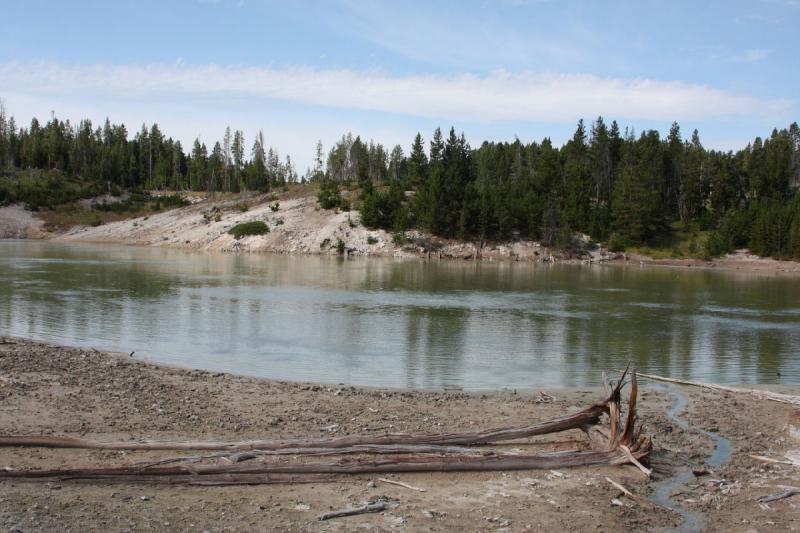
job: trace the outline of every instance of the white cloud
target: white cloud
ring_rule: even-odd
[[[242,97],[254,99],[275,99],[307,105],[354,110],[385,112],[453,121],[526,121],[573,122],[578,118],[602,115],[619,119],[676,120],[734,118],[744,116],[774,116],[780,120],[793,111],[794,103],[787,100],[767,100],[692,83],[632,78],[606,78],[585,74],[566,74],[498,71],[485,76],[471,74],[394,76],[381,71],[323,70],[304,68],[276,68],[210,65],[192,66],[173,64],[75,66],[48,62],[30,63],[13,62],[0,64],[0,94],[11,92],[48,97],[77,96],[88,98],[94,95],[120,100],[156,100],[160,102],[178,101],[184,103],[193,98],[208,100]]]
[[[762,49],[748,49],[741,53],[732,56],[731,59],[732,62],[744,63],[752,63],[761,61],[767,58],[767,57],[771,52],[770,50]]]

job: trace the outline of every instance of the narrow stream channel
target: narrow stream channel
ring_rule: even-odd
[[[651,501],[677,512],[683,519],[681,526],[673,531],[686,532],[693,532],[700,531],[704,524],[704,517],[702,513],[691,511],[678,502],[672,499],[671,494],[679,488],[687,484],[693,477],[692,468],[688,466],[678,470],[674,476],[665,479],[657,484],[655,493],[650,497]],[[727,438],[692,425],[677,415],[689,403],[677,387],[664,384],[648,385],[648,389],[666,392],[676,401],[667,412],[667,416],[677,424],[682,429],[703,434],[714,442],[714,451],[705,463],[710,467],[717,468],[728,461],[731,453],[731,443]]]

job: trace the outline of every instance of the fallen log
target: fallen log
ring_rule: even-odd
[[[225,451],[270,450],[312,448],[346,448],[365,445],[423,445],[454,446],[477,445],[513,440],[580,428],[587,425],[596,424],[604,413],[609,413],[618,403],[620,389],[624,383],[624,374],[607,398],[573,414],[557,417],[528,426],[499,428],[476,432],[419,435],[411,434],[389,434],[369,436],[356,435],[339,437],[254,440],[233,442],[213,441],[158,441],[148,440],[107,442],[71,437],[49,436],[0,436],[0,446],[101,449],[114,450],[212,450]],[[613,424],[617,424],[617,416],[611,416]]]
[[[71,437],[45,436],[0,436],[0,446],[9,446],[122,450],[221,450],[235,451],[258,450],[277,450],[289,448],[343,448],[366,445],[421,445],[458,446],[484,444],[517,439],[569,430],[597,422],[606,409],[605,404],[596,404],[582,411],[566,416],[558,417],[530,426],[507,428],[500,428],[478,432],[425,435],[401,434],[386,434],[378,436],[348,436],[329,438],[307,438],[241,441],[237,442],[207,441],[154,441],[150,440],[105,442]]]
[[[619,464],[628,460],[624,452],[617,451],[580,451],[558,452],[534,455],[479,456],[447,456],[441,457],[419,456],[402,456],[380,461],[356,460],[345,460],[323,463],[274,463],[215,465],[194,467],[180,466],[146,468],[127,467],[103,468],[0,471],[0,479],[59,480],[84,480],[121,481],[157,483],[161,476],[173,483],[184,477],[200,482],[208,476],[230,475],[313,474],[350,474],[408,472],[447,472],[533,470]],[[642,458],[650,452],[649,441],[637,446],[632,452],[635,457]]]
[[[711,383],[683,380],[650,374],[639,373],[638,375],[647,379],[683,385],[693,386],[725,392],[744,394],[749,394],[761,400],[768,400],[800,406],[800,396],[786,394],[754,389],[750,389],[733,387]]]
[[[279,441],[246,441],[252,443],[316,442],[326,444],[317,448],[246,449],[237,453],[189,458],[198,459],[243,456],[260,456],[299,455],[298,450],[335,454],[351,449],[355,453],[396,453],[400,450],[414,450],[414,454],[389,457],[385,459],[341,459],[331,462],[268,462],[239,464],[187,465],[162,466],[176,459],[171,459],[150,465],[103,468],[72,468],[45,470],[0,470],[0,480],[38,480],[128,482],[176,484],[243,484],[313,482],[322,474],[348,474],[451,471],[493,471],[541,469],[550,470],[573,467],[632,463],[646,470],[638,461],[648,455],[652,447],[651,439],[640,436],[640,430],[635,428],[636,376],[634,371],[631,376],[631,396],[624,426],[620,429],[621,407],[620,390],[624,383],[624,375],[613,388],[607,399],[577,413],[524,428],[507,428],[483,432],[439,435],[385,435],[368,444],[339,446],[342,442],[357,441],[365,437],[343,437],[331,439],[298,439]],[[609,413],[612,431],[598,433],[606,445],[604,450],[555,452],[527,455],[500,454],[430,443],[455,441],[482,444],[498,439],[518,438],[521,431],[530,432],[532,428],[550,428],[549,432],[561,431],[567,425],[586,429],[589,420],[599,419],[598,411]],[[79,439],[36,437],[15,437],[6,439],[6,445],[12,445],[13,438],[33,446],[44,442],[63,447],[90,447],[122,446],[115,449],[161,449],[150,447],[128,447],[146,445],[147,441],[131,443],[103,443]],[[427,444],[392,444],[385,441],[401,437],[428,440]],[[212,446],[220,443],[178,442],[182,449],[196,449],[196,444]],[[226,443],[224,449],[233,452],[243,443]],[[456,453],[441,453],[444,449]]]
[[[214,454],[185,456],[169,458],[153,462],[147,463],[145,467],[150,467],[174,463],[187,462],[197,462],[214,459],[220,459],[235,463],[251,460],[259,457],[280,456],[322,456],[360,454],[425,454],[448,455],[473,455],[479,453],[474,449],[465,447],[430,445],[358,445],[345,448],[287,448],[275,450],[263,450],[259,449],[233,452],[223,452]],[[494,453],[490,451],[483,451],[484,455]]]

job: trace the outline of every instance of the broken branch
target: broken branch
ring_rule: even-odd
[[[426,490],[421,488],[415,487],[399,481],[396,481],[384,478],[378,478],[378,482],[379,481],[386,483],[403,487],[412,490],[419,492],[426,492]]]
[[[318,519],[322,521],[334,518],[370,513],[381,512],[386,509],[386,504],[382,502],[378,503],[370,504],[355,508],[344,509],[323,514],[318,516]]]

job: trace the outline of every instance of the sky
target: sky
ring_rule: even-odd
[[[589,122],[600,116],[637,132],[654,127],[664,133],[675,120],[686,138],[697,127],[704,146],[724,150],[743,148],[752,139],[800,120],[800,67],[796,31],[800,24],[800,0],[701,1],[503,0],[404,1],[132,0],[0,0],[0,98],[19,124],[28,124],[33,116],[47,121],[53,111],[60,119],[123,122],[131,132],[153,123],[189,148],[196,137],[210,146],[221,139],[226,126],[243,130],[248,146],[262,129],[268,144],[293,158],[301,175],[312,162],[318,138],[327,150],[347,131],[390,148],[399,143],[407,152],[417,131],[428,141],[437,126],[463,131],[473,147],[485,140],[530,142],[549,137],[558,145],[570,138],[580,118]]]

